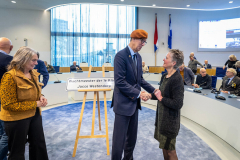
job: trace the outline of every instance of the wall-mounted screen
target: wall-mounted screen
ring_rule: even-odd
[[[240,18],[236,18],[232,19],[214,20],[203,21],[199,21],[199,32],[198,51],[240,51]]]

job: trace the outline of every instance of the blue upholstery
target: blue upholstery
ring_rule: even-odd
[[[57,74],[58,71],[59,73],[59,68],[61,67],[58,66],[53,66]]]
[[[219,77],[223,77],[227,74],[226,73],[227,68],[226,67],[224,71],[223,68],[219,67],[216,67],[216,76]]]
[[[211,76],[212,80],[212,88],[216,88],[217,78],[217,76]]]

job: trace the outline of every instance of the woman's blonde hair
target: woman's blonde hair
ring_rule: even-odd
[[[235,77],[237,74],[237,73],[235,69],[231,68],[227,69],[227,71],[232,72],[234,75]]]
[[[237,59],[235,55],[230,55],[229,57],[229,61],[231,59],[234,61],[238,60]]]
[[[13,57],[13,59],[8,67],[8,70],[14,69],[24,71],[24,68],[27,62],[29,62],[32,58],[34,54],[37,54],[37,52],[32,49],[28,47],[23,46],[22,48],[21,46]]]

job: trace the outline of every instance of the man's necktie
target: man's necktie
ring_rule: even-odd
[[[227,86],[230,80],[230,78],[228,78],[226,82],[225,86]]]
[[[134,67],[136,75],[137,75],[137,67],[136,58],[136,54],[133,55],[133,61],[134,65],[135,69]]]

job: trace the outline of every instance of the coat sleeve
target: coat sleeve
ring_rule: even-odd
[[[191,78],[191,84],[194,84],[194,78],[195,80],[194,74],[190,68],[188,72],[188,73]]]
[[[37,106],[37,102],[35,101],[28,101],[18,102],[17,97],[17,86],[14,81],[12,76],[9,74],[5,74],[2,79],[1,84],[0,92],[1,98],[1,105],[3,108],[3,109],[11,111],[25,111],[35,109]]]
[[[45,85],[41,88],[43,88],[47,85],[49,78],[49,74],[46,67],[44,63],[41,63],[41,67],[40,65],[41,69],[40,74],[44,75],[43,76],[43,81],[41,82]]]
[[[162,100],[163,105],[169,108],[179,110],[177,109],[181,109],[183,105],[184,91],[184,87],[183,83],[179,83],[179,81],[178,81],[174,79],[173,81],[172,79],[170,86],[171,84],[171,88],[170,92],[172,92],[172,97],[174,98],[171,98],[163,97]]]

